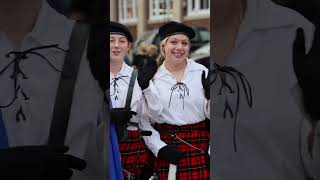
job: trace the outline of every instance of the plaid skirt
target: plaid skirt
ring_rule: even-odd
[[[176,180],[203,180],[210,179],[210,170],[206,162],[208,155],[208,150],[210,139],[210,135],[209,128],[206,121],[203,121],[196,124],[193,124],[180,126],[165,124],[155,124],[154,128],[159,131],[161,139],[168,144],[173,144],[177,145],[179,150],[186,155],[178,161],[177,169]],[[160,180],[166,180],[168,176],[169,166],[169,162],[164,160],[156,159],[153,164],[153,167]]]
[[[145,166],[149,163],[150,159],[150,154],[140,134],[139,130],[131,131],[129,129],[128,134],[128,139],[123,142],[119,143],[119,147],[121,155],[121,162],[125,179],[137,179],[134,177],[137,177],[142,171]]]

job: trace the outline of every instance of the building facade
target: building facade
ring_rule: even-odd
[[[210,30],[210,0],[110,0],[110,20],[119,22],[127,26],[130,30],[135,39],[146,31],[151,29],[158,28],[163,24],[167,22],[172,20],[185,23],[190,26],[204,27]]]

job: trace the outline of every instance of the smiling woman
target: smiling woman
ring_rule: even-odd
[[[145,97],[146,101],[143,110],[145,119],[150,119],[150,121],[141,121],[140,127],[144,130],[152,131],[152,135],[148,137],[144,137],[146,144],[157,158],[153,162],[153,168],[160,179],[166,179],[170,176],[180,180],[189,179],[193,180],[198,179],[210,179],[208,150],[209,146],[210,134],[208,124],[210,116],[210,109],[209,105],[210,101],[209,93],[204,93],[205,91],[209,92],[209,88],[206,84],[208,69],[188,58],[191,46],[190,41],[195,35],[194,29],[184,24],[172,21],[160,27],[159,32],[161,41],[160,46],[161,55],[160,62],[160,67],[150,83],[149,87],[143,91],[153,95],[158,99]],[[176,167],[177,171],[170,171]]]
[[[116,34],[110,34],[110,62],[113,63],[117,63],[121,62],[124,58],[125,54],[126,54],[130,47],[130,44],[126,37],[124,35]],[[115,74],[117,74],[117,72],[112,72]]]
[[[141,103],[142,92],[141,77],[137,82],[136,78],[138,72],[124,62],[124,58],[133,41],[132,37],[128,29],[123,25],[116,22],[110,22],[109,26],[110,48],[110,97],[113,108],[110,110],[111,114],[111,128],[116,130],[119,141],[119,148],[121,156],[122,171],[125,178],[146,179],[151,176],[152,171],[148,168],[147,164],[149,163],[149,154],[141,136],[142,134],[138,127],[140,114],[139,107]],[[118,145],[118,142],[113,142],[113,145]],[[143,74],[145,78],[147,74]],[[116,159],[120,157],[112,157]],[[154,68],[156,71],[156,64]],[[146,81],[151,80],[147,78]]]

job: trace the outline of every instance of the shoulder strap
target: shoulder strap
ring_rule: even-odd
[[[137,77],[138,72],[137,69],[133,69],[129,85],[127,94],[125,108],[130,108],[132,98],[133,90],[135,82],[135,81]]]
[[[69,43],[69,52],[66,56],[63,67],[63,70],[61,74],[57,93],[56,97],[55,102],[51,124],[49,137],[48,144],[59,145],[63,145],[64,143],[67,131],[72,102],[73,98],[73,94],[78,74],[78,72],[86,43],[89,31],[89,25],[83,22],[79,22],[77,21],[74,25]]]

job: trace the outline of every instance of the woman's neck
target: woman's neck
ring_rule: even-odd
[[[174,75],[177,81],[181,81],[183,77],[185,70],[187,66],[187,61],[176,62],[168,61],[165,60],[164,63],[164,65],[169,72],[173,75]]]
[[[187,61],[174,62],[165,60],[164,63],[164,64],[166,68],[166,70],[167,68],[169,72],[177,72],[185,69],[187,64]]]

